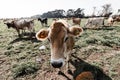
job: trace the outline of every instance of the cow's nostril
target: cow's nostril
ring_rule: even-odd
[[[63,63],[61,62],[54,62],[52,63],[51,63],[54,68],[58,68],[62,67]]]

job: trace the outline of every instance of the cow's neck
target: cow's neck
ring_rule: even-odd
[[[66,52],[68,52],[72,50],[74,46],[74,38],[72,37],[68,37],[68,39],[66,43],[67,48]]]

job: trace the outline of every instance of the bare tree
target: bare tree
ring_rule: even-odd
[[[118,9],[118,12],[120,12],[120,9]]]
[[[75,11],[74,12],[74,16],[77,17],[84,17],[84,11],[83,13],[84,9],[80,8],[79,8]]]
[[[102,11],[102,15],[106,17],[109,17],[112,13],[112,9],[111,4],[106,4],[102,6],[103,10]]]
[[[96,11],[96,7],[93,7],[93,12],[91,16],[93,17],[97,16],[95,14]]]
[[[120,10],[119,8],[117,14],[120,15]]]

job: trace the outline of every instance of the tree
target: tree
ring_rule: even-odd
[[[112,9],[111,4],[106,4],[102,6],[103,10],[102,11],[102,15],[105,17],[109,17],[112,13]]]
[[[74,12],[75,17],[84,17],[84,12],[83,11],[84,9],[79,8],[75,11]]]
[[[43,13],[41,17],[54,18],[62,18],[66,16],[65,13],[66,12],[62,9],[57,9],[53,11],[48,11],[47,13]]]
[[[120,9],[118,9],[118,14],[120,11]]]
[[[93,12],[91,16],[93,17],[97,16],[95,14],[96,11],[96,7],[93,7]]]
[[[63,18],[65,15],[65,11],[62,9],[57,10],[53,11],[53,15],[58,18]]]
[[[74,11],[76,10],[72,9],[68,9],[67,12],[67,17],[73,17],[74,15]]]

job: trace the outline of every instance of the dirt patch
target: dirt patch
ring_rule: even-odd
[[[58,69],[56,69],[52,68],[50,62],[50,49],[49,42],[47,41],[44,42],[38,41],[35,38],[31,39],[27,37],[19,38],[18,39],[17,33],[15,30],[11,29],[7,29],[3,23],[0,23],[0,28],[1,26],[0,33],[1,31],[0,38],[0,80],[75,80],[78,75],[82,75],[82,73],[86,72],[90,72],[96,80],[119,80],[120,78],[120,69],[119,71],[120,65],[120,61],[119,63],[120,57],[120,26],[114,27],[116,26],[112,27],[103,28],[95,30],[89,29],[84,30],[83,34],[77,38],[75,38],[75,42],[76,42],[74,47],[72,57],[70,61],[70,69],[67,73],[67,70],[65,66],[60,73]],[[27,65],[28,68],[22,67],[19,68],[25,68],[20,70],[24,71],[28,70],[30,67],[30,72],[35,66],[34,67],[35,64],[39,65],[39,69],[34,71],[34,73],[32,73],[28,74],[28,72],[21,76],[21,75],[14,78],[13,74],[16,72],[12,72],[12,68],[13,69],[15,65],[19,65],[23,63],[24,64],[30,62],[35,63],[33,64]],[[35,25],[36,31],[40,31],[38,30],[43,27],[42,26],[40,27],[39,22],[35,21]],[[44,45],[47,48],[44,50],[39,50],[39,47]],[[51,21],[53,20],[48,20]]]

